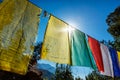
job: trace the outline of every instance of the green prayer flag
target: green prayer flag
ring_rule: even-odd
[[[71,39],[70,37],[71,41],[71,51],[72,55],[71,53],[72,59],[72,65],[82,66],[89,67],[90,67],[96,70],[96,65],[91,52],[86,40],[86,37],[84,33],[76,29],[74,30],[73,31],[71,35]]]

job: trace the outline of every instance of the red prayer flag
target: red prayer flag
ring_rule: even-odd
[[[102,58],[100,47],[100,45],[98,41],[93,38],[89,36],[88,35],[88,40],[90,47],[91,50],[94,58],[99,71],[100,71],[104,72],[104,68]]]

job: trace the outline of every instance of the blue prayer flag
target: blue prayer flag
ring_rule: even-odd
[[[120,77],[120,70],[117,57],[117,53],[115,49],[111,48],[109,48],[110,53],[112,61],[113,69],[115,78],[116,77]]]

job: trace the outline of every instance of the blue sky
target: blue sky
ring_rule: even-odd
[[[43,9],[44,10],[45,10],[59,18],[63,20],[69,24],[75,27],[85,33],[89,35],[98,40],[113,40],[112,36],[107,32],[107,29],[108,27],[105,20],[106,20],[107,16],[112,12],[115,10],[114,9],[120,5],[120,0],[28,0],[35,4],[39,7]],[[43,24],[42,22],[41,25],[41,32],[39,29],[39,35],[38,40],[42,41],[43,39],[45,26],[43,26]],[[43,22],[45,21],[45,18],[44,20]],[[44,27],[44,29],[42,28]]]

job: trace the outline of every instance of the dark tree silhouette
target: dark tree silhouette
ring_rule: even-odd
[[[72,76],[71,67],[68,65],[66,66],[62,64],[56,64],[55,78],[52,80],[74,80],[74,77]]]
[[[114,48],[115,48],[120,51],[120,6],[116,8],[115,11],[109,14],[106,20],[106,22],[108,25],[109,26],[108,31],[113,37],[114,39]]]

